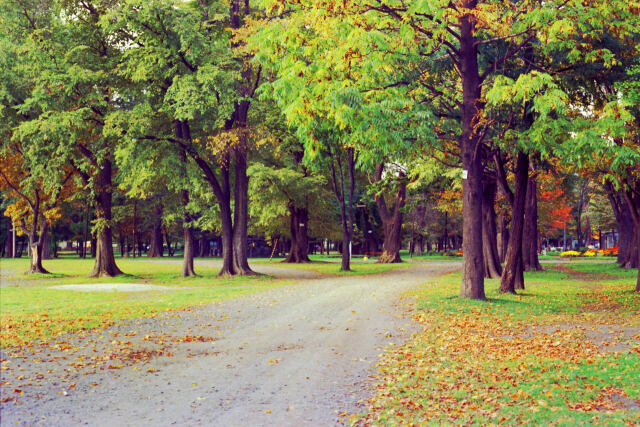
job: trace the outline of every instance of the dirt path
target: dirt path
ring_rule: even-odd
[[[24,359],[12,358],[4,362],[2,397],[17,395],[17,400],[2,403],[1,425],[53,425],[331,425],[336,423],[340,412],[352,413],[361,410],[358,401],[366,397],[363,387],[382,348],[392,342],[399,342],[404,331],[415,326],[400,315],[399,294],[430,278],[459,268],[458,262],[433,262],[373,276],[303,279],[292,285],[190,311],[169,313],[155,318],[120,324],[101,335],[76,336],[57,351],[37,348]]]

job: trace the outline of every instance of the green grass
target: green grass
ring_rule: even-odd
[[[351,271],[340,271],[341,264],[338,262],[331,262],[311,256],[312,263],[295,264],[293,263],[283,263],[283,258],[273,258],[271,261],[262,259],[256,259],[252,261],[258,264],[271,264],[277,267],[292,268],[310,271],[326,275],[364,275],[381,273],[395,269],[410,266],[408,263],[384,264],[380,264],[372,261],[366,262],[354,258],[350,264]]]
[[[2,325],[0,344],[3,348],[20,346],[30,342],[46,340],[60,334],[98,327],[104,327],[119,319],[144,317],[168,310],[180,310],[189,307],[244,295],[291,283],[291,281],[276,280],[268,276],[258,276],[223,278],[217,276],[219,269],[200,266],[196,268],[199,277],[180,278],[181,264],[159,263],[149,259],[118,259],[118,266],[128,274],[111,278],[86,278],[93,264],[93,260],[61,258],[45,261],[45,267],[54,274],[23,275],[28,266],[28,259],[3,259],[0,263],[3,285],[0,289],[0,318]],[[170,290],[137,292],[82,292],[52,289],[53,285],[79,284],[77,283],[146,283],[170,287]]]
[[[625,271],[612,264],[597,264],[586,261],[563,265],[587,274],[569,274],[550,268],[543,272],[525,273],[526,289],[518,295],[499,294],[497,280],[486,281],[488,302],[458,299],[460,273],[450,274],[429,282],[413,293],[418,298],[416,316],[424,329],[401,346],[391,348],[380,364],[380,380],[377,394],[370,402],[370,412],[353,418],[367,425],[479,424],[636,425],[640,422],[640,294],[633,292],[637,270]],[[598,350],[597,344],[587,338],[589,331],[600,331],[599,327],[609,331],[598,338],[610,342],[627,342],[628,348],[621,352],[605,353]],[[636,336],[622,338],[621,329],[639,332]],[[619,399],[625,399],[625,405],[615,405]]]

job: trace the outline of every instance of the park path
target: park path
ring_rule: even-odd
[[[380,274],[356,277],[322,277],[298,279],[295,284],[187,311],[167,313],[153,318],[120,323],[104,333],[70,338],[71,354],[46,349],[46,354],[36,351],[23,359],[14,357],[4,362],[3,379],[10,382],[3,390],[19,387],[23,394],[17,400],[2,403],[1,424],[6,425],[166,425],[274,426],[335,425],[341,412],[356,413],[362,408],[357,402],[367,397],[366,383],[384,346],[401,341],[403,334],[416,328],[409,318],[402,316],[402,293],[432,277],[459,269],[459,262],[433,262],[410,266]],[[113,351],[111,346],[127,339],[126,354],[121,351],[100,367],[87,362]],[[140,363],[126,363],[134,359]]]

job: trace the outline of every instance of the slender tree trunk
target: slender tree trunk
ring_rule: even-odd
[[[482,169],[480,138],[477,130],[479,121],[482,119],[481,84],[477,59],[478,53],[475,35],[475,17],[468,13],[461,13],[459,20],[460,35],[459,66],[462,83],[462,130],[459,142],[464,176],[463,186],[463,269],[460,296],[475,299],[486,299],[484,288],[484,266],[482,236]],[[476,9],[477,0],[464,0],[463,7],[470,10]]]
[[[522,241],[524,225],[524,216],[528,178],[528,155],[519,151],[517,155],[516,176],[516,186],[512,210],[510,237],[508,245],[506,258],[500,285],[500,291],[503,292],[515,293],[515,289],[524,289],[524,284],[522,254]]]
[[[133,258],[136,258],[136,252],[137,248],[139,250],[137,243],[138,240],[137,235],[137,223],[136,225],[137,217],[137,200],[134,199],[133,204],[133,209],[132,230],[132,240]]]
[[[498,253],[496,224],[495,203],[497,184],[494,177],[489,177],[485,179],[483,190],[483,226],[482,230],[483,240],[483,253],[485,269],[485,277],[490,278],[497,278],[501,277],[502,271]]]
[[[112,164],[110,159],[104,159],[96,176],[96,195],[95,199],[96,205],[96,214],[99,221],[103,224],[98,233],[97,239],[96,256],[94,267],[89,277],[93,277],[108,276],[112,277],[123,273],[116,265],[113,248],[111,222],[112,218]]]
[[[169,257],[173,257],[173,251],[172,244],[169,232],[169,230],[165,225],[164,229],[164,233],[167,246],[168,255]]]
[[[308,256],[308,213],[307,209],[295,207],[291,201],[289,205],[290,219],[291,247],[288,256],[283,262],[290,263],[306,263],[311,262]]]
[[[334,193],[340,205],[341,222],[342,228],[341,271],[350,271],[350,250],[349,246],[351,241],[351,237],[345,200],[344,179],[342,164],[339,153],[332,153],[331,166],[332,178],[332,182]],[[338,174],[339,182],[336,176],[336,170],[335,163],[337,163]]]
[[[82,258],[86,258],[87,252],[87,242],[89,238],[89,222],[90,208],[90,204],[88,200],[87,201],[84,218],[84,230],[82,246],[81,252],[81,256]]]
[[[499,229],[498,252],[500,263],[502,263],[505,261],[509,238],[509,230],[507,218],[505,213],[500,213],[499,218],[498,225]]]

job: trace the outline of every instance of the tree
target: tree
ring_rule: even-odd
[[[569,49],[568,62],[574,62],[582,56],[575,36],[578,27],[586,39],[596,31],[588,22],[605,22],[619,32],[630,31],[626,19],[633,13],[628,4],[619,1],[587,6],[577,1],[551,1],[533,5],[527,2],[510,5],[491,1],[465,0],[457,3],[434,1],[413,2],[409,4],[386,1],[355,1],[345,5],[311,2],[269,2],[268,12],[281,18],[273,21],[264,34],[261,55],[277,65],[279,79],[274,85],[279,97],[286,100],[285,113],[288,118],[297,117],[302,129],[317,115],[333,119],[342,130],[348,128],[352,142],[393,145],[394,140],[369,138],[364,135],[399,133],[399,140],[408,138],[397,127],[375,126],[379,111],[386,111],[395,104],[404,124],[413,125],[412,118],[419,118],[432,129],[414,138],[418,145],[436,146],[443,140],[457,140],[463,167],[464,264],[461,296],[484,300],[484,272],[482,234],[482,144],[493,133],[492,128],[498,118],[485,113],[487,91],[506,82],[517,91],[527,92],[526,81],[539,85],[548,78],[540,70]],[[538,41],[537,48],[543,61],[530,66],[522,80],[498,78],[509,74],[514,62],[527,62],[531,46]],[[538,111],[528,129],[539,136],[550,123],[547,96],[547,111],[540,115],[541,102],[529,104]]]

